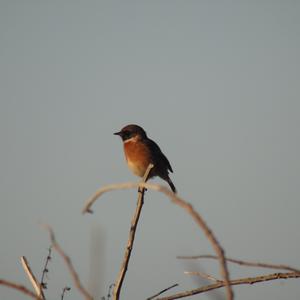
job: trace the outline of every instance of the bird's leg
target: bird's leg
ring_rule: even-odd
[[[149,181],[147,180],[152,177],[150,173],[152,168],[154,167],[154,165],[150,163],[145,173],[141,182],[147,183],[145,182]],[[144,187],[140,187],[139,185],[138,192],[141,193],[148,191],[146,190],[148,189]]]
[[[143,193],[143,191],[146,192],[147,190],[147,188],[141,187],[139,187],[138,190],[139,193]]]

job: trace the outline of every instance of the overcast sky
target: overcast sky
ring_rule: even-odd
[[[142,126],[168,157],[174,170],[172,178],[180,196],[193,204],[214,231],[229,256],[240,259],[286,264],[299,268],[300,238],[299,230],[300,126],[300,58],[300,1],[127,1],[15,1],[1,0],[0,5],[0,127],[1,148],[0,163],[0,238],[0,277],[30,286],[18,259],[24,254],[39,278],[50,242],[47,233],[39,227],[39,222],[50,224],[55,231],[57,240],[72,259],[81,278],[98,300],[106,295],[109,285],[114,282],[119,271],[137,198],[136,191],[113,192],[103,196],[95,205],[93,215],[82,215],[81,210],[87,198],[103,185],[118,182],[137,181],[125,164],[121,140],[112,134],[126,124],[135,123]],[[205,283],[186,275],[184,271],[200,271],[219,276],[217,263],[211,262],[184,262],[176,259],[176,255],[213,253],[208,241],[186,213],[156,192],[148,190],[137,234],[132,258],[122,293],[122,299],[142,300],[175,283],[180,283],[171,293],[197,287]],[[233,288],[238,299],[296,299],[299,295],[299,279]],[[59,255],[54,253],[49,267],[47,299],[59,299],[64,285],[72,286],[71,279]],[[232,278],[262,274],[261,270],[230,267]],[[0,299],[25,299],[17,292],[0,286]],[[203,297],[209,299],[224,299],[222,290]],[[80,299],[77,289],[73,288],[64,299]]]

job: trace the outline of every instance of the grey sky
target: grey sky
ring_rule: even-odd
[[[84,283],[91,277],[90,265],[99,265],[99,294],[103,297],[118,273],[128,235],[130,220],[136,204],[136,191],[123,191],[105,195],[95,206],[94,216],[81,216],[81,210],[86,199],[101,185],[138,180],[126,168],[121,141],[112,134],[128,123],[136,123],[144,127],[150,137],[156,141],[168,157],[174,170],[172,178],[181,196],[193,204],[214,230],[229,256],[245,259],[288,264],[299,267],[300,244],[299,240],[300,114],[299,58],[300,48],[299,1],[131,1],[4,1],[0,1],[0,135],[1,139],[0,172],[0,195],[1,199],[0,222],[0,277],[17,281],[29,286],[19,262],[19,256],[25,255],[36,273],[40,275],[49,244],[48,235],[39,227],[38,222],[45,222],[53,226],[58,240],[72,259]],[[175,259],[178,254],[202,254],[213,251],[202,234],[185,213],[155,192],[148,191],[132,259],[122,295],[124,299],[144,299],[175,282],[181,284],[175,291],[196,287],[199,283],[183,274],[183,270],[204,270],[217,275],[218,269],[214,263],[186,264]],[[299,292],[299,280],[235,288],[236,299],[295,299]],[[47,294],[50,299],[59,299],[62,288],[72,282],[59,256],[54,254],[50,265]],[[19,293],[0,287],[0,299],[23,299]],[[232,277],[255,275],[257,271],[232,267]],[[74,287],[65,299],[81,299]],[[95,255],[100,252],[100,263],[90,262],[91,254]]]

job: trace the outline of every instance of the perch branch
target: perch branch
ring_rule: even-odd
[[[227,300],[233,300],[233,291],[230,284],[229,274],[225,258],[224,251],[210,228],[207,225],[200,215],[195,211],[191,204],[190,204],[179,197],[166,187],[160,185],[141,182],[142,183],[134,183],[116,184],[107,186],[100,189],[89,199],[83,209],[83,213],[88,212],[92,212],[91,207],[94,202],[104,193],[113,190],[126,189],[130,189],[134,188],[139,187],[155,190],[163,193],[169,197],[171,201],[185,210],[189,214],[202,230],[207,238],[210,242],[212,246],[218,257],[220,266],[220,271],[221,275],[224,280],[224,285],[226,289],[227,293]]]
[[[272,269],[285,270],[293,272],[300,272],[300,270],[289,266],[288,265],[278,264],[280,265],[274,264],[265,263],[257,262],[244,261],[242,260],[234,259],[226,257],[226,261],[240,265],[245,266],[256,267],[267,268]],[[217,260],[218,258],[217,256],[213,255],[200,255],[196,256],[177,256],[178,259],[212,259]]]
[[[137,206],[131,222],[131,224],[127,246],[125,250],[124,257],[122,264],[121,269],[117,278],[113,292],[113,298],[114,300],[118,300],[120,297],[120,293],[125,276],[127,271],[130,258],[133,247],[135,236],[136,231],[141,212],[143,206],[144,200],[144,196],[145,188],[143,187],[140,189],[139,187],[138,195]],[[154,165],[150,164],[147,169],[143,177],[143,182],[146,182],[149,176],[150,172]]]

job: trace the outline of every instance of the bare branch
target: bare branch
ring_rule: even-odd
[[[17,283],[2,279],[0,279],[0,285],[3,285],[13,289],[17,290],[26,295],[34,299],[40,300],[40,297],[31,291],[26,287],[20,284],[17,284]]]
[[[83,213],[88,212],[92,212],[91,207],[94,202],[104,193],[109,191],[123,189],[130,189],[138,187],[141,187],[158,191],[163,193],[169,197],[171,201],[185,210],[193,219],[197,223],[204,233],[208,240],[209,240],[219,259],[221,276],[224,278],[225,285],[227,292],[227,296],[228,300],[233,300],[233,291],[230,285],[229,274],[223,248],[220,245],[218,241],[212,231],[207,225],[201,216],[193,209],[192,205],[182,199],[167,188],[161,185],[145,183],[141,182],[142,183],[134,183],[116,184],[107,186],[100,189],[89,199],[83,209]]]
[[[42,288],[41,284],[38,281],[33,273],[25,256],[22,256],[21,259],[21,263],[23,268],[31,283],[38,297],[38,299],[40,299],[44,300],[45,298]]]
[[[296,278],[300,278],[300,273],[296,272],[289,272],[287,273],[277,273],[269,274],[261,276],[245,278],[242,278],[230,281],[230,285],[238,285],[247,284],[251,285],[256,283],[269,281],[273,280],[284,279]],[[199,288],[187,291],[182,292],[165,297],[161,298],[157,298],[154,300],[171,300],[178,299],[191,296],[202,293],[217,289],[225,286],[225,284],[223,281],[216,283]]]
[[[124,258],[122,264],[113,292],[113,298],[114,300],[118,300],[120,296],[120,293],[122,286],[127,270],[133,247],[137,226],[140,216],[144,201],[144,196],[145,188],[143,187],[144,188],[139,188],[137,206],[131,222],[131,224],[127,246],[125,250]],[[146,182],[149,176],[150,172],[154,165],[150,164],[147,169],[145,173],[143,178],[143,182]]]
[[[289,266],[288,265],[278,264],[273,264],[257,262],[253,262],[235,259],[230,258],[226,257],[226,261],[237,264],[245,266],[256,267],[267,268],[272,269],[285,270],[293,272],[300,272],[300,270]],[[196,256],[177,256],[178,259],[212,259],[217,260],[218,258],[217,256],[213,255],[200,255]]]
[[[171,289],[179,285],[180,284],[173,284],[173,285],[169,287],[164,289],[156,294],[146,299],[147,300],[151,300],[162,294]]]
[[[86,300],[93,300],[93,298],[83,286],[81,283],[80,279],[74,267],[70,258],[65,253],[56,240],[55,237],[54,233],[52,229],[49,225],[44,224],[43,227],[48,230],[52,244],[52,246],[60,255],[63,259],[68,269],[73,280],[74,285],[75,285],[79,292],[83,295]]]

